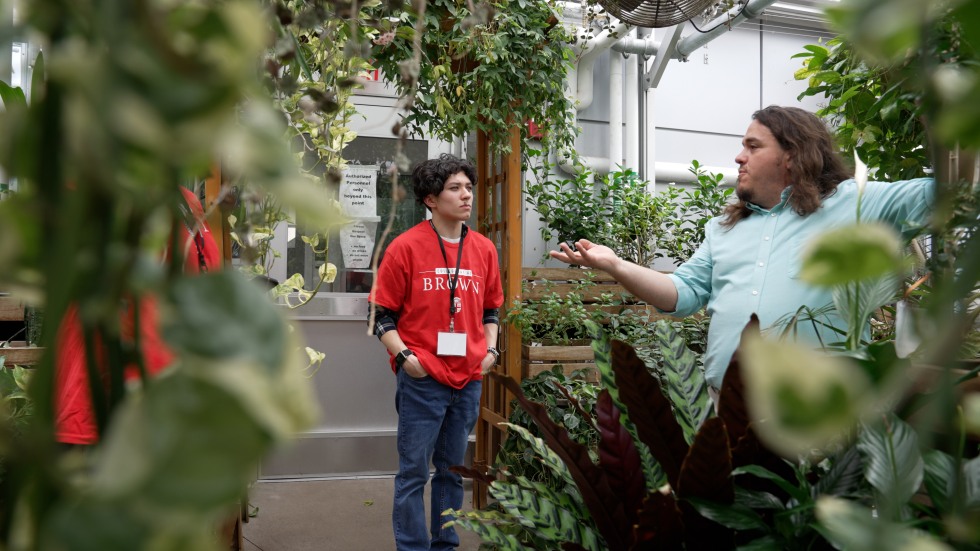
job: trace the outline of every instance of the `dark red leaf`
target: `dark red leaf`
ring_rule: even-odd
[[[685,537],[687,549],[730,549],[733,542],[733,531],[700,515],[695,508],[683,500],[695,497],[721,503],[730,504],[734,502],[734,486],[731,474],[732,470],[732,461],[725,424],[718,416],[706,420],[696,435],[682,467],[677,493],[686,528]]]
[[[746,407],[744,390],[739,359],[739,350],[736,350],[725,373],[720,393],[718,409],[718,416],[724,420],[728,434],[730,448],[734,449],[738,441],[745,433],[749,423],[749,419]],[[742,339],[749,334],[759,335],[759,321],[756,315],[752,314],[749,322],[743,330]]]
[[[682,549],[684,530],[684,524],[675,499],[672,495],[665,495],[658,492],[648,494],[638,515],[638,521],[634,528],[634,544],[630,551],[666,551],[676,549]]]
[[[626,515],[630,524],[634,524],[646,493],[646,486],[640,456],[632,437],[620,421],[620,414],[607,390],[603,390],[599,395],[596,407],[600,434],[599,453],[599,465],[605,472],[611,487],[622,499]]]
[[[611,362],[620,398],[627,409],[627,415],[636,427],[639,439],[649,447],[652,454],[662,467],[671,486],[676,488],[682,462],[689,449],[682,430],[673,414],[670,402],[664,395],[659,383],[649,372],[643,361],[639,359],[631,345],[618,341],[612,341]]]
[[[539,429],[541,437],[552,450],[556,452],[566,465],[582,496],[584,502],[595,522],[597,528],[611,551],[628,550],[629,531],[630,525],[627,519],[621,499],[613,490],[603,470],[593,463],[586,447],[572,440],[564,429],[551,420],[545,407],[528,399],[514,379],[490,371],[490,376],[498,381],[515,396],[523,409],[535,422]]]

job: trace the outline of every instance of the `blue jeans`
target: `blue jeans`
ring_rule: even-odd
[[[399,471],[395,479],[393,514],[393,528],[397,551],[444,550],[455,549],[460,543],[454,528],[442,528],[442,524],[451,519],[440,514],[448,508],[458,509],[462,507],[463,489],[461,476],[449,471],[449,467],[463,464],[468,438],[478,416],[482,385],[482,381],[472,381],[459,390],[444,385],[428,377],[414,379],[400,369],[397,374],[396,409],[398,416],[397,446],[399,457]],[[423,493],[429,477],[430,460],[435,469],[431,489],[430,528],[427,534]]]

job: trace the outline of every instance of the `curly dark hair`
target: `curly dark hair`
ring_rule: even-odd
[[[796,107],[769,106],[754,113],[751,117],[770,130],[781,147],[790,154],[793,160],[790,171],[792,191],[788,201],[793,210],[801,216],[809,215],[819,209],[823,199],[834,193],[841,182],[851,177],[845,165],[835,141],[823,120],[812,113]],[[722,227],[731,228],[739,221],[749,216],[751,212],[744,201],[739,200],[725,208]]]
[[[417,165],[412,174],[412,186],[417,204],[425,206],[424,199],[430,195],[438,195],[443,191],[445,183],[452,175],[463,172],[475,186],[477,179],[475,166],[469,161],[461,159],[445,152],[439,158],[427,160]]]

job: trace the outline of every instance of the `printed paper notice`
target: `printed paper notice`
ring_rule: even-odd
[[[340,241],[345,267],[349,269],[368,269],[370,265],[375,243],[375,239],[378,223],[377,219],[373,221],[365,220],[356,220],[345,226],[340,231]]]
[[[345,214],[352,218],[373,218],[378,216],[377,209],[377,180],[379,167],[374,165],[349,165],[343,172],[342,180],[340,186],[340,201]]]

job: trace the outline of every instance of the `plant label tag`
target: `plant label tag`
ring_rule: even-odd
[[[437,356],[466,356],[466,344],[467,342],[465,333],[445,332],[438,332]]]

